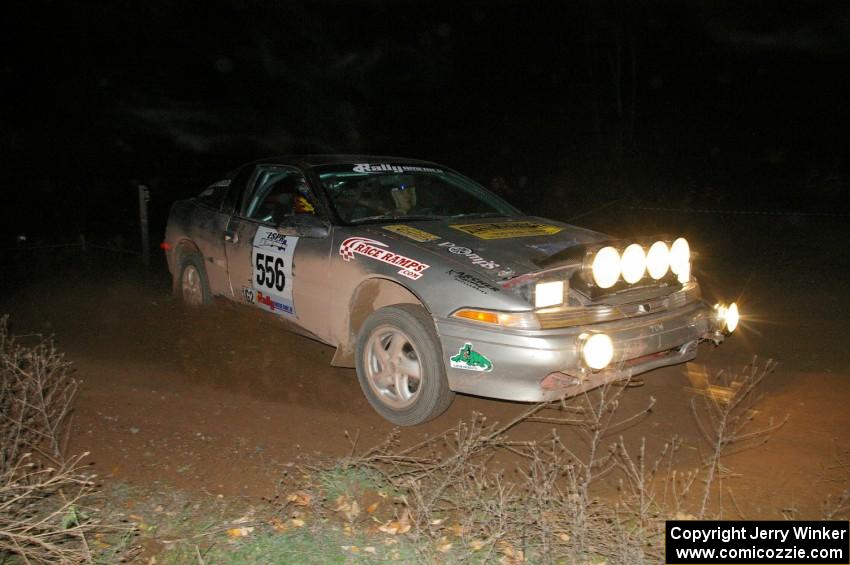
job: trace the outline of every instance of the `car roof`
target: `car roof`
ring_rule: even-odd
[[[429,161],[394,156],[380,155],[346,154],[311,154],[307,155],[291,155],[275,156],[257,160],[251,164],[270,164],[293,165],[305,167],[312,167],[326,165],[354,163],[369,163],[384,162],[403,163],[427,165],[435,165],[437,164]]]

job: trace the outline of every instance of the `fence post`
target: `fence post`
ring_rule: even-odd
[[[145,267],[148,267],[150,263],[150,247],[148,225],[148,202],[150,199],[150,193],[149,188],[144,185],[139,185],[138,188],[140,223],[141,235],[142,257]]]

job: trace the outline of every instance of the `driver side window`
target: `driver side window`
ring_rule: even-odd
[[[315,206],[306,181],[299,171],[283,167],[261,166],[257,170],[253,178],[251,189],[247,193],[249,197],[243,208],[243,216],[263,223],[276,224],[281,224],[288,218],[302,214],[315,214]]]

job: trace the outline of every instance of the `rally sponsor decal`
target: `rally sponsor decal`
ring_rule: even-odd
[[[452,368],[476,371],[481,372],[490,372],[493,368],[493,364],[488,358],[474,350],[472,344],[468,342],[461,347],[456,355],[450,357],[450,364]]]
[[[400,267],[399,274],[413,280],[418,280],[429,266],[421,262],[393,252],[389,248],[387,244],[363,237],[350,237],[343,241],[339,249],[339,254],[346,262],[354,260],[357,254],[371,258],[393,266]]]
[[[269,228],[260,228],[254,238],[254,247],[257,248],[280,251],[284,251],[288,245],[289,241],[294,239],[297,244],[297,238],[292,237],[279,234],[277,231]]]
[[[381,164],[372,164],[363,163],[359,164],[355,164],[353,168],[353,172],[366,173],[397,173],[395,174],[420,172],[433,173],[438,173],[442,174],[444,171],[438,168],[409,165],[400,165],[383,163]]]
[[[400,224],[398,225],[387,225],[382,228],[386,230],[401,235],[418,242],[432,242],[440,239],[440,237],[407,225]]]
[[[451,242],[444,242],[439,244],[439,247],[447,248],[450,253],[463,256],[473,264],[488,270],[496,269],[500,266],[499,264],[483,258],[469,248],[461,246],[458,246]]]
[[[274,313],[294,315],[294,309],[291,303],[282,302],[281,299],[274,297],[273,295],[265,294],[261,291],[257,291],[256,298],[256,304],[263,308],[268,309]]]
[[[252,252],[252,289],[242,289],[245,302],[270,311],[276,314],[294,317],[296,314],[293,301],[292,287],[293,283],[292,264],[294,254],[298,241],[298,237],[281,235],[275,229],[260,227],[254,237]]]
[[[454,280],[479,292],[486,294],[489,292],[499,292],[502,290],[497,286],[472,274],[460,271],[449,270],[448,273]]]
[[[451,225],[452,228],[485,240],[551,235],[558,233],[563,230],[563,227],[548,224],[520,221],[518,222],[504,222],[473,224],[461,224]]]

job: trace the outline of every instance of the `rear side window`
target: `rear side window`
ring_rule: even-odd
[[[220,210],[228,191],[230,184],[230,180],[228,179],[217,182],[206,189],[195,198],[198,202],[215,210]]]

